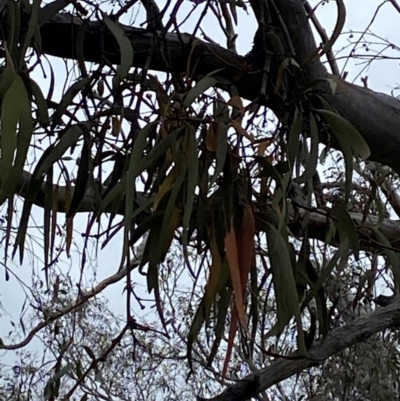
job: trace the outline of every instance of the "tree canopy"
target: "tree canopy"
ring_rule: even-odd
[[[57,0],[45,4],[38,0],[6,0],[0,6],[1,73],[0,78],[0,202],[5,210],[2,224],[5,278],[9,280],[11,259],[24,263],[33,236],[43,251],[39,256],[41,267],[27,298],[35,316],[28,331],[21,317],[22,339],[1,339],[0,349],[7,351],[22,349],[38,336],[51,342],[54,360],[43,388],[45,399],[129,399],[128,386],[113,383],[113,368],[139,389],[158,385],[172,400],[181,379],[193,385],[192,397],[225,401],[267,397],[273,386],[284,394],[282,382],[296,374],[315,374],[318,392],[310,383],[302,390],[309,397],[332,393],[345,384],[332,385],[339,363],[334,357],[350,358],[352,347],[365,341],[396,360],[380,383],[379,374],[368,373],[381,387],[360,396],[366,381],[360,379],[342,399],[396,393],[397,341],[394,328],[400,325],[400,227],[395,215],[400,216],[399,184],[400,164],[400,101],[393,97],[347,81],[336,60],[335,45],[344,32],[346,9],[343,0],[336,0],[337,15],[333,32],[328,36],[318,19],[319,6],[304,0],[222,1],[164,2],[151,0],[99,3],[83,0]],[[69,258],[76,243],[80,253],[78,269],[82,277],[89,268],[92,253],[114,246],[117,237],[121,255],[104,280],[86,287],[59,273],[60,259]],[[124,279],[126,314],[119,327],[94,311],[107,308],[98,298],[106,288]],[[170,360],[182,373],[173,390],[156,372],[158,364]],[[152,325],[138,311],[149,307],[134,288],[144,277],[155,316]],[[238,54],[237,43],[247,32],[244,24],[252,25],[254,35],[245,54]],[[366,39],[367,30],[351,43],[354,49]],[[142,393],[137,396],[149,400],[161,393]],[[365,361],[369,354],[361,349],[356,362]],[[40,224],[34,216],[35,206],[43,211]],[[85,229],[77,234],[76,226],[85,217]],[[66,73],[61,74],[56,59],[63,60]],[[392,10],[400,11],[395,0],[389,1]],[[220,44],[213,40],[212,23]],[[382,295],[382,285],[391,291]],[[128,356],[122,349],[133,347]]]

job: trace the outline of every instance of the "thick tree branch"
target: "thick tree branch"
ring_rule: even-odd
[[[400,159],[398,155],[400,147],[400,102],[393,97],[348,83],[337,77],[327,75],[325,69],[320,62],[314,62],[311,66],[307,66],[306,74],[309,81],[319,78],[329,77],[338,83],[336,96],[328,96],[328,99],[343,117],[349,120],[360,132],[372,150],[370,159],[392,167],[400,174]],[[258,97],[262,78],[262,71],[251,71],[249,60],[215,44],[206,43],[187,34],[177,35],[168,33],[153,53],[149,68],[160,71],[168,71],[172,68],[177,76],[186,70],[190,58],[194,70],[189,72],[196,79],[216,70],[223,69],[225,77],[234,84],[241,97],[252,101]],[[76,45],[77,35],[82,25],[81,20],[68,14],[59,14],[51,21],[41,27],[43,53],[67,59],[77,59]],[[104,27],[101,22],[88,22],[84,42],[84,56],[86,61],[98,63],[102,57],[101,42],[104,46],[104,55],[109,62],[116,64],[120,62],[119,50],[114,38]],[[304,11],[299,6],[299,1],[278,2],[282,13],[288,19],[292,14],[294,18],[287,23],[289,32],[294,39],[294,43],[299,60],[304,59],[315,44]],[[135,53],[133,66],[138,67],[145,65],[148,55],[154,44],[154,35],[146,30],[124,26],[125,34],[130,40]],[[279,115],[284,107],[273,93],[268,93],[268,107]],[[165,52],[169,55],[168,59],[173,63],[169,66],[165,66]]]
[[[374,335],[384,330],[400,326],[400,297],[398,296],[393,303],[384,308],[380,308],[369,317],[355,319],[354,321],[344,326],[331,331],[328,335],[326,341],[312,348],[309,352],[310,358],[303,358],[291,360],[283,359],[273,362],[267,367],[254,374],[249,375],[240,382],[228,388],[221,394],[211,399],[213,401],[239,401],[246,400],[258,394],[276,384],[308,368],[320,365],[328,358],[341,352],[352,345],[362,342]]]
[[[375,239],[373,232],[370,228],[377,227],[388,240],[393,248],[400,249],[400,220],[395,220],[385,219],[380,222],[378,216],[369,216],[364,223],[362,213],[349,213],[361,236],[361,249],[368,250],[381,248],[381,246]],[[292,233],[300,237],[302,236],[302,229],[299,221],[308,213],[308,223],[309,237],[323,241],[326,241],[326,233],[328,229],[329,220],[323,210],[319,211],[308,212],[305,210],[300,210],[299,215],[295,217],[293,212],[289,224]],[[97,187],[98,184],[93,182],[89,186],[85,195],[79,207],[78,212],[94,212],[99,205],[101,200],[99,191]],[[17,188],[17,195],[26,198],[31,176],[29,172],[24,171],[20,182]],[[67,212],[65,203],[67,187],[58,185],[56,193],[58,194],[57,211],[63,213]],[[36,206],[45,207],[45,194],[46,188],[44,183],[34,202]],[[137,207],[142,205],[149,199],[144,195],[138,193],[136,200]],[[262,215],[259,216],[257,229],[261,232],[266,231],[266,226],[264,226]],[[124,204],[121,200],[121,206],[118,213],[123,214],[124,210]],[[105,212],[111,211],[106,208]],[[332,245],[337,245],[333,242]]]

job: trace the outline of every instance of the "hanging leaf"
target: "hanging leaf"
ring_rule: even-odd
[[[207,361],[207,365],[211,366],[214,359],[216,355],[224,333],[225,331],[225,324],[229,306],[232,295],[232,290],[224,286],[220,289],[219,297],[217,303],[217,322],[215,328],[215,339],[209,355]]]
[[[228,130],[226,125],[221,122],[218,122],[216,128],[217,141],[216,156],[216,165],[214,173],[210,180],[210,186],[218,179],[219,175],[222,171],[226,161],[228,146],[228,141],[227,134]]]
[[[373,233],[376,238],[382,246],[382,250],[388,261],[393,272],[395,287],[395,294],[400,294],[400,258],[397,252],[393,251],[391,243],[388,240],[377,227],[369,226]]]
[[[37,115],[39,123],[43,126],[45,126],[49,125],[50,121],[48,110],[47,102],[39,86],[34,80],[30,79],[29,80],[30,88],[35,99],[35,101],[37,108]]]
[[[353,221],[348,213],[345,208],[339,205],[335,205],[332,209],[329,214],[333,218],[333,222],[338,232],[341,241],[347,238],[348,239],[349,247],[352,249],[358,259],[359,250],[360,248],[359,241],[359,237],[355,226]]]
[[[299,319],[300,315],[299,300],[297,293],[296,284],[287,244],[279,231],[271,224],[267,222],[267,241],[276,298],[277,308],[277,323],[269,332],[266,336],[280,335],[293,316]]]
[[[344,141],[350,145],[352,152],[354,156],[359,157],[363,159],[367,159],[370,155],[370,150],[367,144],[364,139],[356,128],[348,121],[342,117],[340,115],[329,110],[317,109],[316,111],[321,117],[335,132]]]
[[[30,18],[28,26],[28,29],[26,33],[25,38],[20,54],[19,66],[19,70],[21,70],[23,66],[25,59],[25,54],[28,48],[28,47],[32,45],[32,40],[38,27],[39,23],[39,17],[41,2],[41,0],[33,0],[32,5]]]
[[[311,149],[308,159],[306,167],[305,165],[305,170],[301,176],[295,179],[295,182],[302,184],[307,182],[312,178],[316,171],[317,167],[318,158],[319,140],[318,129],[316,121],[312,113],[311,112],[309,117],[310,125]]]
[[[251,205],[248,200],[243,200],[243,215],[241,224],[241,228],[238,240],[239,264],[241,268],[241,283],[242,291],[244,292],[247,286],[248,278],[253,262],[255,248],[254,250],[255,221]]]
[[[241,273],[241,267],[239,264],[238,246],[237,244],[236,235],[233,226],[233,221],[231,221],[230,229],[225,238],[225,252],[228,263],[231,276],[232,284],[234,292],[234,300],[235,306],[238,312],[239,319],[242,326],[245,330],[247,327],[247,319],[245,313],[245,307],[243,297],[243,293]]]
[[[42,7],[41,7],[40,11],[39,20],[41,25],[42,25],[49,21],[54,17],[62,10],[71,4],[70,0],[54,0],[47,4]]]
[[[338,263],[341,258],[347,258],[348,254],[349,247],[348,242],[347,237],[339,246],[339,247],[332,258],[324,268],[321,272],[317,280],[311,288],[310,292],[306,296],[301,306],[301,311],[308,305],[312,298],[316,297],[319,291],[322,286],[330,276],[333,270]]]
[[[55,112],[51,118],[52,122],[51,126],[53,130],[60,122],[61,117],[63,116],[68,106],[72,104],[73,100],[81,91],[84,88],[90,83],[91,79],[86,77],[76,81],[74,84],[72,84],[63,96]]]
[[[90,136],[86,134],[84,137],[84,142],[79,162],[77,177],[75,183],[72,199],[68,210],[66,216],[67,218],[71,217],[72,218],[78,210],[81,203],[85,196],[90,177],[92,173],[91,170],[91,145]]]
[[[37,171],[37,175],[40,176],[44,174],[52,167],[54,163],[61,159],[65,152],[70,148],[74,146],[82,135],[90,130],[93,124],[89,122],[84,122],[78,124],[71,127],[65,132],[64,132],[59,141],[54,147],[52,151],[42,163],[39,170]]]
[[[113,81],[114,91],[120,82],[126,78],[131,67],[133,62],[133,55],[134,55],[132,46],[123,29],[115,22],[103,13],[103,18],[106,25],[114,36],[118,43],[121,57],[121,60],[118,69],[117,75]]]
[[[182,245],[185,247],[188,243],[188,232],[189,228],[190,220],[192,214],[195,197],[195,190],[197,185],[198,175],[198,151],[196,138],[195,131],[193,127],[189,127],[187,132],[188,146],[188,174],[187,187],[186,200],[185,204],[182,224],[183,228],[182,241]]]
[[[190,106],[196,99],[199,96],[207,90],[216,85],[217,81],[217,79],[213,77],[208,76],[201,79],[193,88],[189,90],[185,97],[183,102],[183,106],[186,108]]]
[[[0,177],[8,177],[1,182],[0,201],[0,205],[9,197],[15,193],[16,186],[20,181],[26,161],[28,151],[31,140],[33,125],[31,111],[31,103],[24,84],[20,76],[17,75],[3,99],[1,119],[1,146],[0,169]]]

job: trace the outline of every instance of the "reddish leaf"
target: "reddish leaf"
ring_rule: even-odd
[[[241,272],[239,263],[238,248],[237,244],[236,237],[233,227],[233,223],[231,223],[231,228],[225,238],[225,245],[226,257],[228,261],[232,282],[234,293],[234,300],[236,308],[238,312],[241,325],[245,328],[247,327],[246,318],[244,308],[243,295],[243,291],[241,281]]]

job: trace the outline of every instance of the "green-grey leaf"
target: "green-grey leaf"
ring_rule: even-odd
[[[60,119],[77,94],[87,85],[90,83],[90,78],[82,78],[71,85],[64,95],[61,101],[52,117],[52,126],[54,127],[58,124]]]
[[[318,109],[314,111],[316,111],[327,124],[345,141],[349,144],[351,148],[354,155],[363,159],[367,159],[370,155],[370,150],[367,144],[364,139],[356,128],[348,121],[342,117],[340,115],[329,110]]]
[[[339,205],[335,205],[330,212],[330,215],[333,219],[334,224],[339,234],[340,240],[342,241],[346,238],[348,238],[350,248],[351,248],[357,256],[359,249],[359,239],[357,231],[353,221],[348,213],[345,208]]]
[[[104,21],[105,23],[112,33],[117,41],[119,46],[121,57],[120,65],[118,69],[117,82],[118,83],[125,79],[132,65],[133,61],[133,49],[131,44],[129,40],[126,36],[122,28],[116,23],[107,16],[108,15],[103,14]]]
[[[283,330],[293,316],[300,316],[299,302],[294,274],[290,259],[288,247],[280,232],[272,225],[267,222],[267,235],[268,249],[270,257],[271,268],[272,272],[277,305],[277,310],[278,320],[277,324],[267,335],[279,335]]]
[[[300,184],[308,182],[313,176],[316,170],[318,158],[319,139],[317,123],[312,113],[310,113],[310,126],[311,146],[311,150],[309,156],[307,165],[305,166],[305,170],[301,176],[295,179],[296,182]]]
[[[54,149],[43,163],[39,171],[38,172],[38,176],[45,174],[56,161],[60,160],[64,153],[72,146],[76,144],[76,143],[83,134],[84,129],[90,130],[93,124],[89,122],[84,122],[79,124],[74,125],[65,132],[62,136],[60,140],[57,144]]]
[[[183,104],[185,108],[189,107],[196,99],[196,98],[207,90],[212,87],[217,83],[217,79],[213,77],[204,77],[206,78],[202,78],[192,89],[191,88],[185,97]]]

